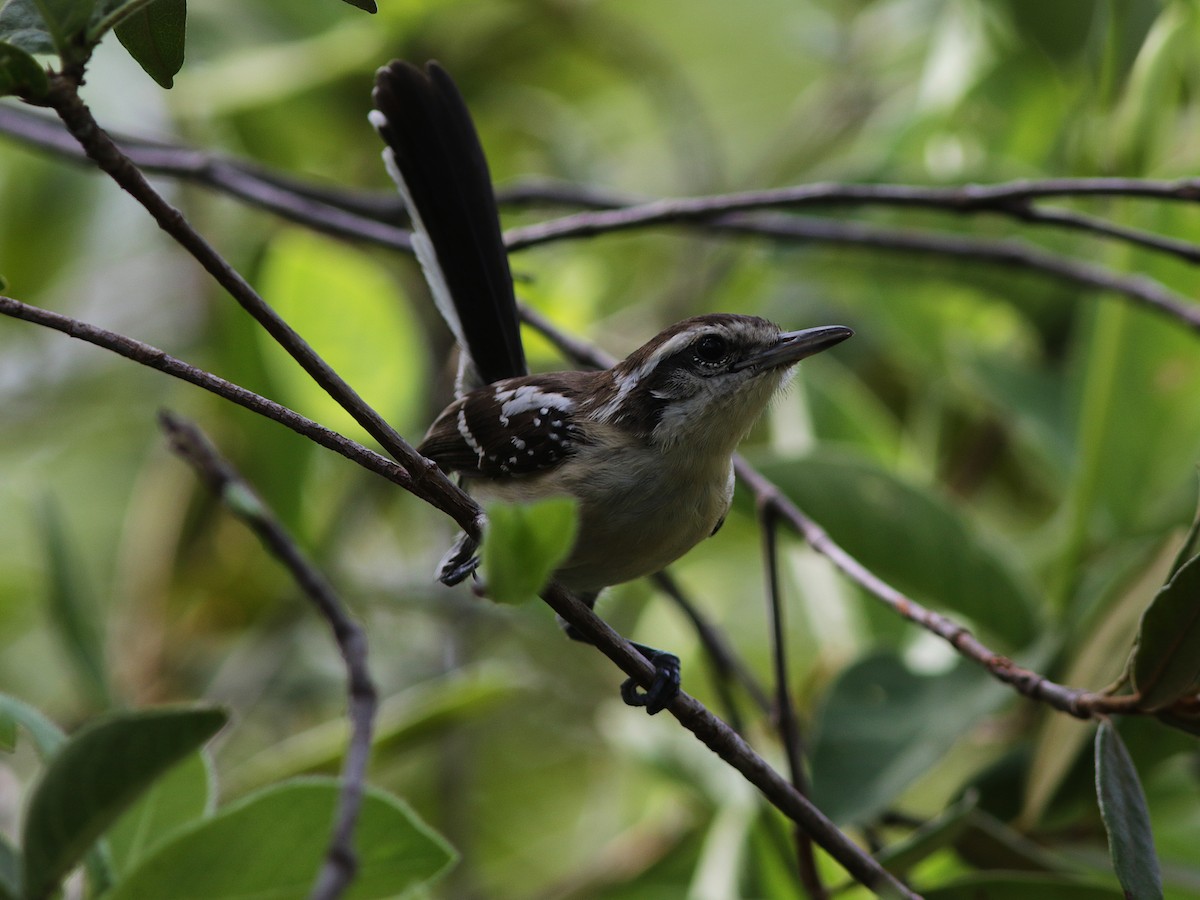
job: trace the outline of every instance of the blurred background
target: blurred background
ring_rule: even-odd
[[[165,407],[196,420],[260,490],[369,628],[371,663],[385,698],[371,780],[407,799],[464,857],[434,895],[459,898],[796,897],[787,832],[748,786],[666,717],[650,719],[620,704],[618,672],[592,650],[565,640],[544,606],[500,607],[432,581],[453,524],[420,502],[276,425],[154,372],[22,322],[0,320],[0,685],[69,727],[108,707],[200,698],[230,706],[237,720],[216,745],[215,768],[225,800],[293,773],[336,770],[342,745],[343,674],[332,640],[279,567],[166,450],[154,418]],[[212,0],[189,9],[188,59],[171,92],[158,89],[110,38],[91,67],[84,96],[106,128],[243,158],[334,190],[390,190],[366,116],[374,69],[393,57],[441,60],[465,92],[499,186],[541,177],[643,197],[699,195],[825,181],[950,185],[1071,176],[1192,177],[1199,164],[1200,11],[1193,2],[978,0],[783,0],[666,2],[555,0],[384,2],[373,18],[332,0],[279,4]],[[855,328],[855,339],[809,362],[744,449],[849,551],[912,597],[967,624],[989,645],[1065,684],[1099,690],[1121,675],[1140,614],[1162,581],[1196,507],[1200,358],[1194,334],[1163,316],[1059,278],[975,260],[665,227],[545,245],[513,255],[519,295],[560,327],[623,356],[674,319],[711,310],[761,314],[792,328],[837,322]],[[912,883],[931,891],[995,869],[1079,882],[1079,896],[1118,896],[1095,803],[1089,726],[1018,699],[842,579],[792,537],[784,538],[784,585],[793,683],[811,752],[816,802],[855,833],[889,845],[945,810],[972,811],[962,831],[914,856]],[[365,436],[107,179],[0,138],[0,268],[11,295],[147,341],[356,437]],[[348,381],[415,443],[448,397],[447,336],[411,258],[314,234],[202,188],[154,181]],[[760,534],[746,496],[721,533],[672,568],[679,582],[762,681],[771,675]],[[1200,795],[1195,738],[1152,721],[1120,725],[1146,788],[1169,897],[1200,897]],[[1189,264],[1128,245],[993,216],[864,207],[805,211],[807,215],[1031,245],[1195,295],[1200,279]],[[609,591],[598,610],[625,635],[681,654],[686,690],[730,715],[691,625],[671,602],[639,582]],[[1059,204],[1190,240],[1200,219],[1190,203],[1109,198]],[[782,765],[771,723],[736,686],[729,691],[748,738]],[[0,786],[8,828],[33,758],[18,754]],[[535,222],[566,210],[538,204],[505,207],[505,226]],[[527,336],[536,369],[566,365],[540,337]]]

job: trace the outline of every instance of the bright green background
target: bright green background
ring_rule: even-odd
[[[335,766],[343,690],[337,655],[323,628],[246,530],[212,505],[154,430],[162,405],[197,419],[267,497],[365,621],[386,706],[371,781],[406,798],[464,857],[437,890],[444,897],[790,896],[786,838],[738,779],[666,719],[649,720],[619,705],[617,673],[595,653],[563,639],[543,606],[497,607],[431,581],[453,529],[423,505],[279,428],[163,377],[19,322],[0,321],[0,685],[71,726],[109,704],[203,698],[232,706],[238,722],[217,747],[217,778],[229,799],[289,774]],[[155,87],[110,37],[94,61],[84,95],[105,125],[244,157],[335,187],[388,189],[366,113],[373,69],[393,56],[441,59],[463,88],[500,184],[535,174],[651,196],[700,194],[828,180],[953,184],[1061,176],[1187,177],[1196,174],[1200,16],[1194,3],[955,0],[783,2],[390,2],[373,18],[337,2],[219,3],[190,8],[187,60],[170,93]],[[1121,674],[1140,613],[1162,582],[1194,507],[1200,428],[1200,354],[1195,337],[1160,317],[1064,283],[977,263],[657,230],[543,247],[513,256],[521,294],[558,323],[622,354],[679,316],[714,310],[757,312],[793,327],[836,322],[855,327],[857,338],[810,362],[746,448],[846,547],[913,597],[970,624],[985,641],[1065,683],[1099,689]],[[1007,823],[1046,845],[1052,869],[1090,872],[1114,891],[1091,776],[1090,727],[1012,699],[834,575],[790,539],[783,557],[795,689],[812,733],[817,797],[852,822],[890,810],[932,818],[972,784],[979,796],[953,815],[974,836]],[[129,333],[342,428],[345,422],[129,200],[101,178],[0,141],[0,268],[11,295]],[[445,337],[411,260],[315,237],[202,190],[162,183],[171,198],[360,391],[415,442],[446,397]],[[1200,896],[1195,738],[1140,721],[1121,728],[1146,789],[1169,897]],[[769,672],[757,533],[748,503],[675,571],[761,676]],[[988,218],[869,209],[835,213],[901,227],[1024,239],[1093,263],[1161,279],[1189,298],[1200,282],[1187,265],[1116,244]],[[703,656],[681,615],[639,583],[614,590],[599,608],[624,633],[682,655],[686,689],[720,708]],[[1187,204],[1112,199],[1067,205],[1189,239],[1198,216]],[[915,870],[915,885],[929,890],[998,857],[999,841],[973,853],[941,849]],[[766,721],[746,710],[751,738],[777,759]],[[529,342],[536,366],[561,365],[540,342]],[[545,211],[509,212],[507,225],[543,218]]]

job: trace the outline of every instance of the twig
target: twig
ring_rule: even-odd
[[[396,463],[344,436],[275,402],[172,356],[157,348],[123,335],[4,296],[0,296],[0,315],[5,315],[55,330],[113,352],[140,364],[195,385],[235,404],[281,424],[411,492],[418,493],[409,472]]]
[[[796,530],[812,548],[830,560],[842,573],[901,616],[947,641],[961,654],[984,667],[997,679],[1010,685],[1021,694],[1081,719],[1086,719],[1108,714],[1135,714],[1149,712],[1138,708],[1138,697],[1129,695],[1113,696],[1062,686],[1016,664],[986,647],[963,626],[922,606],[876,576],[831,539],[826,531],[804,514],[773,484],[738,456],[735,460],[736,475],[753,491],[760,507],[769,508]]]
[[[765,762],[737,733],[694,698],[682,691],[667,709],[687,729],[761,791],[767,799],[807,833],[860,883],[878,894],[908,898],[917,896],[846,836],[791,784]],[[644,687],[652,685],[655,672],[649,662],[609,626],[580,601],[556,585],[550,585],[542,594],[543,599],[590,643]]]
[[[500,199],[515,204],[546,203],[584,207],[590,211],[508,231],[505,238],[511,249],[616,230],[674,224],[780,240],[816,242],[964,258],[995,265],[1015,267],[1117,294],[1176,318],[1194,330],[1200,330],[1200,312],[1183,297],[1151,278],[1122,275],[1102,266],[1081,262],[1018,242],[965,238],[938,232],[887,229],[864,224],[770,214],[763,211],[820,206],[903,206],[967,214],[988,212],[1121,241],[1200,263],[1200,245],[1127,227],[1068,210],[1033,206],[1033,201],[1054,197],[1135,198],[1177,202],[1200,201],[1200,179],[1162,180],[1099,178],[1095,179],[1054,179],[944,188],[897,185],[855,185],[823,183],[739,194],[651,201],[597,188],[546,181],[526,182],[498,192]],[[120,138],[130,160],[147,171],[199,183],[326,234],[411,252],[410,233],[398,227],[400,205],[395,197],[319,187],[246,163],[199,151],[126,137]],[[77,145],[44,118],[0,104],[0,132],[75,161],[84,158]]]
[[[473,526],[465,495],[436,467],[423,458],[326,363],[297,332],[293,330],[188,222],[185,217],[154,190],[140,170],[127,158],[100,127],[79,96],[77,83],[63,75],[53,75],[46,100],[91,159],[147,210],[163,230],[175,239],[305,370],[331,396],[410,473],[419,493],[431,500],[437,498],[439,508],[448,509],[458,523],[468,528]]]
[[[347,670],[350,734],[344,762],[336,816],[324,860],[309,900],[334,900],[352,883],[359,864],[353,846],[353,836],[362,801],[378,697],[367,664],[367,640],[361,627],[354,621],[323,576],[307,560],[289,534],[243,478],[221,457],[195,426],[164,411],[159,418],[172,449],[189,463],[214,494],[259,537],[270,553],[280,560],[331,628]]]
[[[769,505],[765,503],[759,505],[759,518],[763,541],[765,582],[767,590],[767,607],[770,626],[776,696],[776,711],[778,726],[788,763],[791,782],[798,792],[807,797],[810,791],[804,767],[804,753],[800,728],[791,694],[784,612],[780,595],[777,550],[776,511]],[[801,883],[809,897],[822,900],[828,896],[816,865],[811,839],[801,828],[795,828],[795,836],[798,871]]]

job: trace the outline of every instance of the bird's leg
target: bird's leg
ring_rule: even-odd
[[[621,697],[627,705],[646,708],[647,714],[654,715],[670,705],[679,693],[681,682],[681,666],[679,658],[674,654],[634,642],[630,643],[655,669],[655,676],[650,688],[643,690],[632,677],[621,684]],[[568,637],[583,643],[594,643],[569,623],[559,617],[559,623]],[[577,596],[591,608],[595,603],[597,592]]]

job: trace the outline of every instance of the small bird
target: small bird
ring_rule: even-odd
[[[657,572],[720,529],[731,503],[734,483],[732,455],[798,361],[835,345],[854,334],[848,327],[833,325],[786,332],[762,317],[729,314],[702,314],[671,325],[610,369],[529,374],[521,342],[516,300],[487,163],[466,104],[446,71],[432,61],[422,69],[398,60],[378,70],[370,120],[385,142],[384,161],[401,194],[412,223],[414,248],[435,301],[461,349],[455,400],[436,419],[417,450],[448,472],[458,473],[474,497],[522,503],[564,494],[577,500],[579,523],[575,545],[553,578],[591,607],[603,588]],[[630,679],[621,687],[625,702],[655,713],[668,706],[680,688],[679,659],[666,651],[635,645],[657,669],[654,684],[643,693]],[[463,534],[439,567],[439,580],[452,585],[469,576],[478,564],[476,543]],[[568,636],[585,640],[567,625]]]

